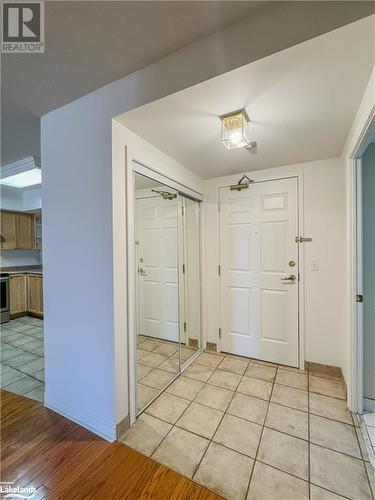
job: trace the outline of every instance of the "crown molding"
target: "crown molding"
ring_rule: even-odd
[[[40,163],[40,158],[34,156],[30,156],[9,164],[1,167],[0,176],[1,178],[5,178],[20,173],[37,168],[41,168]]]

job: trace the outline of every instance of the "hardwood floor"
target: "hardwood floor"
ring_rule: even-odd
[[[14,486],[24,487],[33,486],[38,489],[33,499],[96,499],[100,500],[129,499],[187,499],[212,500],[221,498],[208,490],[129,448],[119,443],[109,443],[90,432],[55,413],[47,409],[40,403],[5,391],[1,391],[1,481],[14,482]]]

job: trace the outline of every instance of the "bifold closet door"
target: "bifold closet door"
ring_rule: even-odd
[[[200,289],[201,285],[200,268],[200,203],[184,196],[180,196],[181,204],[181,241],[180,245],[181,251],[180,279],[181,287],[180,306],[181,316],[181,329],[180,333],[181,349],[181,362],[183,363],[189,359],[197,350],[201,348],[201,298]]]
[[[298,246],[295,241],[298,231],[297,178],[286,179],[250,184],[248,188],[240,191],[232,191],[228,188],[222,189],[220,200],[220,325],[222,334],[221,350],[228,352],[297,367],[299,362],[298,317]]]

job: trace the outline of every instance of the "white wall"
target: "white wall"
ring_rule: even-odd
[[[41,136],[43,175],[42,193],[43,201],[43,241],[45,332],[45,376],[46,382],[45,405],[55,410],[110,440],[115,438],[114,353],[113,320],[112,235],[111,118],[116,112],[119,100],[118,92],[113,95],[109,87],[95,92],[42,117],[41,126]]]
[[[275,32],[275,22],[266,12],[255,22],[251,16],[238,25],[216,33],[130,75],[49,113],[41,118],[41,157],[43,168],[43,246],[46,370],[46,405],[104,436],[114,440],[116,422],[126,409],[125,402],[116,403],[115,380],[125,380],[126,338],[122,339],[118,349],[114,335],[114,310],[124,307],[125,283],[118,283],[125,275],[124,270],[126,256],[120,243],[125,241],[124,204],[125,185],[118,184],[125,179],[117,176],[117,165],[123,165],[125,149],[116,150],[112,171],[112,117],[287,47],[320,33],[317,27],[307,35],[293,28],[304,25],[295,21],[305,17],[306,12],[298,11],[296,18],[282,6],[275,13],[276,17],[282,12],[283,22]],[[123,261],[116,270],[123,272],[113,281],[113,257]],[[112,234],[112,222],[118,228],[119,234]],[[266,43],[255,44],[250,41],[260,39]],[[168,171],[174,174],[174,167],[170,163]],[[119,399],[125,400],[128,396],[124,392]],[[191,186],[196,182],[188,175]],[[112,221],[112,205],[115,209]]]
[[[303,174],[304,216],[304,236],[311,237],[314,241],[301,245],[305,260],[305,268],[302,269],[305,294],[305,360],[338,366],[343,365],[343,344],[345,340],[343,333],[345,298],[345,174],[342,160],[336,158],[248,173],[251,179],[256,180]],[[205,181],[205,221],[206,269],[207,275],[205,300],[207,341],[218,342],[219,315],[218,311],[219,297],[217,266],[219,262],[218,212],[217,207],[218,195],[217,188],[238,182],[240,175],[217,178]],[[311,271],[311,259],[319,259],[320,271]]]
[[[22,190],[3,185],[0,185],[0,198],[1,196],[0,204],[1,208],[9,210],[23,211],[23,194]]]
[[[375,143],[372,143],[367,149],[363,156],[362,164],[363,180],[363,293],[364,297],[363,310],[363,350],[364,354],[363,365],[363,386],[364,398],[375,399]]]
[[[36,186],[38,187],[30,188],[23,190],[23,209],[21,210],[27,211],[39,209],[43,208],[42,207],[42,197],[41,186]]]
[[[41,250],[2,250],[0,258],[0,267],[4,268],[5,267],[25,266],[34,265],[42,265],[42,254]]]
[[[9,210],[24,211],[39,209],[42,207],[41,190],[41,185],[32,188],[28,188],[24,189],[8,187],[10,186],[1,185],[0,189],[1,198],[0,203],[1,208]]]
[[[122,345],[115,349],[114,328],[114,310],[124,307],[125,283],[114,284],[120,299],[113,298],[113,268],[112,253],[119,252],[118,239],[123,240],[125,228],[123,214],[113,214],[113,220],[120,234],[112,234],[112,186],[118,190],[117,196],[125,195],[125,188],[112,179],[112,118],[124,112],[170,94],[257,58],[260,51],[250,53],[243,41],[249,34],[251,19],[242,21],[241,30],[232,27],[193,44],[120,80],[112,83],[41,117],[41,159],[43,167],[43,242],[46,375],[45,404],[109,439],[115,438],[115,425],[123,415],[126,405],[115,398],[115,379],[123,381],[126,376],[126,339],[122,339]],[[262,56],[303,40],[303,36],[292,39],[284,28],[262,52]],[[116,151],[122,166],[125,153],[123,149]],[[221,57],[225,47],[230,48],[231,58]],[[167,169],[169,173],[174,174],[174,166],[171,162]],[[123,401],[128,398],[125,393],[118,397]],[[125,253],[120,257],[125,267]],[[193,174],[186,174],[190,182]],[[122,410],[116,411],[116,404]],[[114,364],[116,351],[116,371]]]

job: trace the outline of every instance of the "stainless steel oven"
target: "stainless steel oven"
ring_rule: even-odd
[[[0,276],[0,285],[1,283],[0,298],[1,305],[0,312],[0,323],[2,323],[10,321],[9,300],[9,274],[5,273],[1,273]]]

